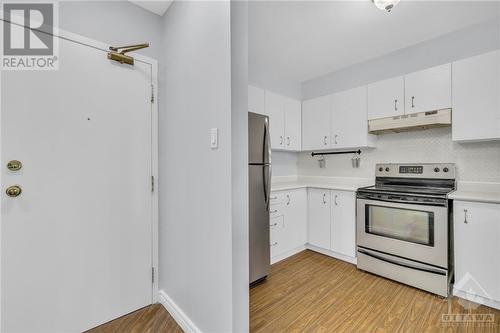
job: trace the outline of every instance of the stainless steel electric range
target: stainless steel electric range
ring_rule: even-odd
[[[449,283],[452,276],[451,239],[450,235],[452,207],[447,195],[455,189],[455,164],[376,164],[376,186],[360,188],[357,192],[357,268],[382,276],[446,297],[449,291]]]

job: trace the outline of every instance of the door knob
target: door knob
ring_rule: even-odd
[[[8,162],[7,165],[8,170],[13,171],[18,171],[22,168],[22,164],[21,161],[16,160],[12,160]]]
[[[18,197],[22,192],[22,190],[20,186],[18,185],[14,185],[9,187],[6,189],[6,194],[10,197]]]

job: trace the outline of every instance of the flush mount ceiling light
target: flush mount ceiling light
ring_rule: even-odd
[[[376,7],[382,10],[389,12],[398,4],[400,0],[372,0],[372,1]]]

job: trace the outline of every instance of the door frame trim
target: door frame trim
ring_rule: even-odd
[[[154,99],[151,103],[151,172],[154,179],[154,191],[152,191],[151,204],[151,228],[152,232],[151,237],[152,254],[151,263],[154,270],[154,281],[152,282],[151,297],[151,304],[159,302],[159,268],[159,253],[158,230],[159,219],[158,176],[158,147],[159,143],[158,122],[158,60],[147,56],[132,52],[130,54],[137,61],[150,65],[151,69],[151,81]],[[63,29],[57,28],[53,36],[103,51],[103,61],[111,61],[106,58],[106,53],[109,52],[109,44],[67,31]],[[0,208],[0,243],[1,241],[1,206]],[[0,70],[0,93],[1,91],[1,81],[2,73]],[[5,22],[0,17],[0,22]],[[1,296],[1,287],[0,289],[0,298]],[[0,114],[1,112],[1,104],[0,106]]]

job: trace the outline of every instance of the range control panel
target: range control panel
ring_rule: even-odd
[[[422,164],[404,163],[399,164],[391,163],[389,164],[377,164],[375,173],[376,177],[387,177],[410,178],[428,178],[451,179],[455,179],[455,163],[426,163]]]

